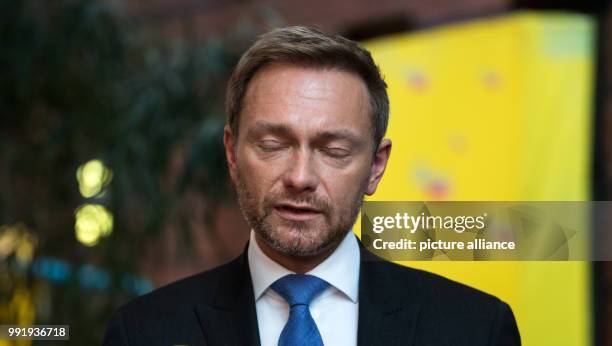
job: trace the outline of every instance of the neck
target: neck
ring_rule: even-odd
[[[330,256],[336,249],[344,238],[344,237],[337,241],[329,245],[316,255],[308,256],[294,256],[281,253],[269,246],[264,239],[263,239],[255,232],[255,240],[264,254],[277,263],[291,271],[300,274],[304,274],[312,270]]]

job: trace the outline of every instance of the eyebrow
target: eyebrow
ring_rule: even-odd
[[[359,144],[361,141],[360,136],[356,135],[352,132],[347,130],[339,129],[341,130],[324,131],[317,133],[316,137],[318,141],[323,141],[344,140],[349,142],[352,144]]]
[[[258,121],[253,126],[247,133],[247,137],[251,137],[266,133],[282,136],[287,136],[292,134],[294,130],[283,124]],[[361,137],[348,130],[342,129],[338,129],[336,130],[327,130],[319,132],[315,135],[315,141],[319,142],[320,141],[345,140],[353,144],[361,144]]]
[[[272,123],[268,122],[258,121],[253,126],[253,127],[248,130],[247,135],[249,137],[256,136],[263,133],[270,133],[283,136],[290,135],[293,131],[289,127],[283,124]]]

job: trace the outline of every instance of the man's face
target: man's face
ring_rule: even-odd
[[[390,151],[390,142],[386,140],[373,158],[372,132],[368,91],[361,78],[351,73],[327,69],[317,69],[276,64],[266,67],[258,72],[250,82],[246,92],[239,122],[239,137],[234,138],[228,126],[225,130],[225,142],[231,177],[236,184],[240,205],[247,220],[256,233],[269,247],[282,254],[292,256],[314,256],[340,241],[354,224],[364,194],[373,194],[382,175]]]

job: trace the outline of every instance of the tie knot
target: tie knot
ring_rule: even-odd
[[[325,288],[329,287],[329,283],[315,276],[299,274],[291,274],[283,277],[274,282],[270,287],[287,301],[291,307],[298,305],[309,305],[313,298],[322,292]]]

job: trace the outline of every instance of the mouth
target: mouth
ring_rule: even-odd
[[[281,218],[292,221],[306,221],[311,220],[322,214],[321,210],[311,206],[305,205],[283,204],[279,204],[274,207],[274,210]]]

